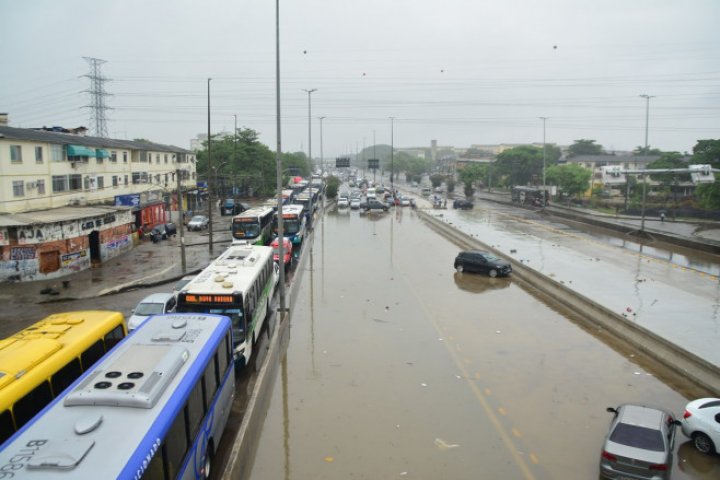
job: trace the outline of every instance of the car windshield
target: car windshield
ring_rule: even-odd
[[[146,316],[163,313],[164,303],[140,303],[134,313],[138,315]]]
[[[613,442],[628,446],[653,451],[662,452],[665,448],[662,433],[655,429],[622,423],[619,423],[611,434],[610,439]]]
[[[202,216],[193,216],[191,220],[192,223],[202,223],[204,219],[204,217]]]

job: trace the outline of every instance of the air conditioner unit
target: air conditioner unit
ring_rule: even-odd
[[[696,184],[707,183],[712,183],[716,180],[711,165],[705,164],[707,165],[689,165],[690,172],[692,181]]]
[[[37,188],[37,182],[33,181],[32,182],[28,182],[26,183],[26,187],[29,189],[33,189]]]

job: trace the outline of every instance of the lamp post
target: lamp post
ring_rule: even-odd
[[[546,121],[549,117],[539,117],[543,123],[543,168],[542,172],[543,190],[543,206],[545,206],[545,202],[547,197],[546,188]]]
[[[312,184],[313,166],[311,148],[311,94],[318,90],[314,88],[312,89],[304,89],[304,91],[308,93],[308,158],[310,166],[310,190],[309,215],[308,229],[312,231],[314,214],[313,207],[313,191]]]
[[[185,171],[178,168],[176,169],[177,187],[178,215],[179,219],[179,224],[181,247],[181,263],[183,275],[186,271],[186,253],[185,248],[184,227],[183,214],[184,216],[182,201],[182,191],[181,174]]]
[[[276,17],[275,21],[276,37],[276,107],[276,181],[278,237],[278,251],[279,259],[284,258],[284,246],[282,241],[284,237],[282,207],[282,194],[281,135],[280,66],[280,44],[279,21],[279,0],[276,0]],[[286,312],[285,301],[285,281],[284,268],[279,268],[279,309],[281,321]]]
[[[209,251],[211,254],[213,251],[213,223],[212,219],[213,201],[213,189],[215,186],[211,184],[210,178],[208,178],[208,229]],[[208,127],[207,138],[208,168],[208,173],[210,173],[212,168],[211,145],[211,125],[210,83],[212,79],[208,77],[207,82],[207,101],[208,109],[207,107],[208,114],[207,121]]]
[[[394,182],[394,117],[389,117],[391,121],[391,173],[390,177],[391,183],[391,191],[393,198],[395,197]]]
[[[648,155],[648,136],[649,114],[649,100],[654,96],[643,94],[639,96],[646,99],[645,132],[644,155]],[[643,175],[643,188],[641,206],[641,227],[640,231],[644,233],[645,219],[645,205],[646,199],[647,179],[647,175]]]
[[[321,166],[321,176],[324,175],[324,166],[323,145],[323,119],[327,117],[324,116],[320,116],[322,117],[318,117],[320,124],[320,144]]]

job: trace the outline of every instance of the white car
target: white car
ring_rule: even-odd
[[[143,299],[132,312],[131,316],[128,320],[128,330],[131,331],[137,328],[151,316],[153,315],[174,312],[176,304],[176,297],[174,293],[156,293],[148,296]]]
[[[360,208],[361,200],[359,197],[352,197],[350,201],[350,208],[354,210],[356,210]]]
[[[349,205],[349,201],[347,197],[342,196],[338,198],[337,203],[337,207],[340,208],[348,208],[350,204]]]
[[[689,402],[686,406],[681,425],[682,433],[692,440],[695,447],[698,451],[708,454],[720,453],[720,398],[702,398]]]

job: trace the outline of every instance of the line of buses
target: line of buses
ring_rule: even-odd
[[[178,292],[176,312],[153,316],[129,333],[122,313],[110,311],[77,311],[54,314],[0,342],[0,478],[69,478],[186,479],[207,478],[232,405],[235,389],[235,371],[249,363],[261,329],[271,312],[280,270],[273,260],[273,248],[266,246],[277,231],[274,209],[269,207],[254,207],[232,218],[233,244]],[[284,235],[297,246],[304,240],[306,219],[306,199],[288,191],[288,202],[282,209]],[[306,196],[318,194],[311,190]]]
[[[179,291],[176,312],[152,316],[128,334],[122,313],[107,311],[79,311],[54,314],[0,342],[0,478],[67,478],[188,479],[207,478],[232,405],[235,389],[235,370],[249,363],[261,329],[269,315],[279,276],[271,247],[245,244],[231,246]]]

